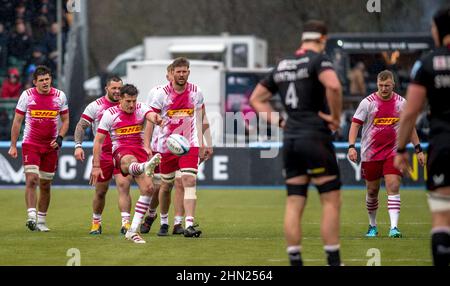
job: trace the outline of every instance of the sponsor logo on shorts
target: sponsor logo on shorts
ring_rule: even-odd
[[[180,109],[176,110],[169,110],[167,111],[167,115],[170,117],[192,117],[194,113],[194,109]]]
[[[129,126],[121,128],[116,129],[116,134],[119,135],[127,135],[139,133],[142,131],[142,126],[140,125],[136,125],[134,126]]]
[[[32,118],[56,118],[58,114],[58,111],[48,110],[31,110],[30,113]]]
[[[399,118],[375,118],[373,122],[374,125],[392,125],[398,122],[399,120]]]
[[[323,167],[319,167],[321,168],[309,169],[307,170],[307,174],[310,175],[315,175],[325,173],[326,169]]]

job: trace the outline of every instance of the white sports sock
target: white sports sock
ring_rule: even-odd
[[[194,217],[190,216],[186,216],[185,221],[185,227],[187,228],[191,226],[193,226],[194,222]]]
[[[366,193],[366,208],[368,212],[369,219],[369,223],[371,226],[375,226],[377,225],[376,221],[376,217],[378,206],[378,198],[370,198]]]
[[[144,171],[144,169],[145,163],[140,163],[134,162],[129,165],[129,169],[128,170],[130,175],[134,176],[138,176],[142,174]]]
[[[28,208],[27,210],[28,218],[31,218],[36,219],[37,213],[37,212],[36,208]]]
[[[130,220],[130,213],[126,212],[121,212],[122,224],[123,225],[127,222],[131,221]]]
[[[396,195],[389,195],[388,198],[388,210],[390,218],[391,225],[391,229],[398,226],[398,222],[399,218],[400,210],[401,203],[400,194]]]
[[[94,223],[101,223],[102,219],[102,214],[97,214],[93,213],[92,219]]]
[[[168,222],[168,214],[164,214],[160,213],[160,223],[161,225],[166,224],[166,225],[170,224]]]
[[[38,212],[37,217],[37,223],[41,223],[45,224],[46,220],[46,217],[47,213],[45,212],[46,213],[42,212]]]
[[[174,225],[181,224],[182,224],[183,220],[183,216],[175,216],[174,221]]]
[[[149,216],[153,218],[156,216],[156,208],[152,209],[149,209]]]
[[[135,213],[132,222],[131,227],[129,231],[132,232],[138,232],[138,228],[140,227],[142,220],[148,209],[150,203],[151,197],[147,196],[143,196],[141,195],[136,203],[135,209]]]

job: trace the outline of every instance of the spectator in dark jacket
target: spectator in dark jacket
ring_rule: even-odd
[[[8,40],[8,36],[4,28],[4,26],[1,22],[0,25],[0,77],[5,75],[6,74],[7,64],[7,50]]]
[[[26,32],[26,27],[24,21],[17,21],[15,32],[11,36],[9,40],[8,45],[9,56],[12,56],[19,60],[26,61],[27,58],[30,52],[31,47],[32,43],[32,39]]]

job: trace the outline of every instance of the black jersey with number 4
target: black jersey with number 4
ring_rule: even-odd
[[[325,54],[319,53],[309,50],[298,50],[294,57],[281,60],[269,75],[261,81],[261,84],[274,94],[278,92],[286,109],[288,116],[285,132],[285,138],[292,138],[317,134],[331,135],[331,131],[327,126],[326,122],[317,115],[319,111],[329,113],[326,97],[325,88],[319,80],[319,75],[322,71],[333,68],[332,62]]]
[[[415,63],[411,73],[412,83],[418,84],[423,86],[426,88],[428,100],[430,108],[430,136],[432,137],[443,132],[450,134],[450,44],[446,47],[439,48],[424,56]]]

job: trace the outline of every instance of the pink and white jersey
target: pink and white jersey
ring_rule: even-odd
[[[95,136],[101,119],[105,111],[111,107],[118,105],[118,102],[110,102],[107,98],[107,96],[104,96],[90,103],[85,109],[81,117],[88,122],[92,124],[92,129]],[[102,146],[102,151],[105,152],[111,153],[112,143],[109,134],[108,134]]]
[[[199,147],[199,132],[202,132],[197,127],[196,122],[202,108],[204,108],[204,100],[202,92],[196,85],[187,82],[185,91],[181,93],[177,93],[173,88],[171,84],[166,85],[162,89],[158,89],[152,99],[150,106],[155,112],[159,113],[163,119],[163,124],[156,138],[154,151],[162,153],[168,153],[169,151],[166,144],[167,138],[172,134],[179,134],[187,138],[191,147]]]
[[[112,143],[112,149],[113,153],[119,148],[143,148],[143,135],[144,131],[143,129],[145,117],[151,110],[145,103],[137,103],[135,112],[131,114],[125,112],[120,109],[120,105],[115,106],[110,108],[105,111],[98,127],[97,132],[107,135],[110,135]]]
[[[23,143],[32,144],[42,146],[49,146],[51,142],[58,136],[58,125],[60,114],[64,114],[68,113],[68,105],[66,95],[60,90],[53,88],[50,90],[49,94],[39,94],[36,88],[31,88],[22,92],[16,107],[16,113],[18,113],[25,116],[25,126],[23,138]]]
[[[150,144],[150,147],[152,151],[156,151],[158,147],[158,140],[159,132],[161,131],[161,127],[157,125],[154,125],[153,130],[152,136]],[[150,91],[145,101],[145,103],[149,105],[150,106],[153,99],[156,95],[158,93],[166,86],[164,85],[160,85],[153,87]]]
[[[359,124],[363,125],[361,137],[361,162],[385,160],[390,157],[396,155],[397,144],[396,142],[399,125],[400,114],[406,101],[403,97],[395,93],[389,100],[385,101],[380,98],[375,92],[361,101],[353,117],[352,121]]]

